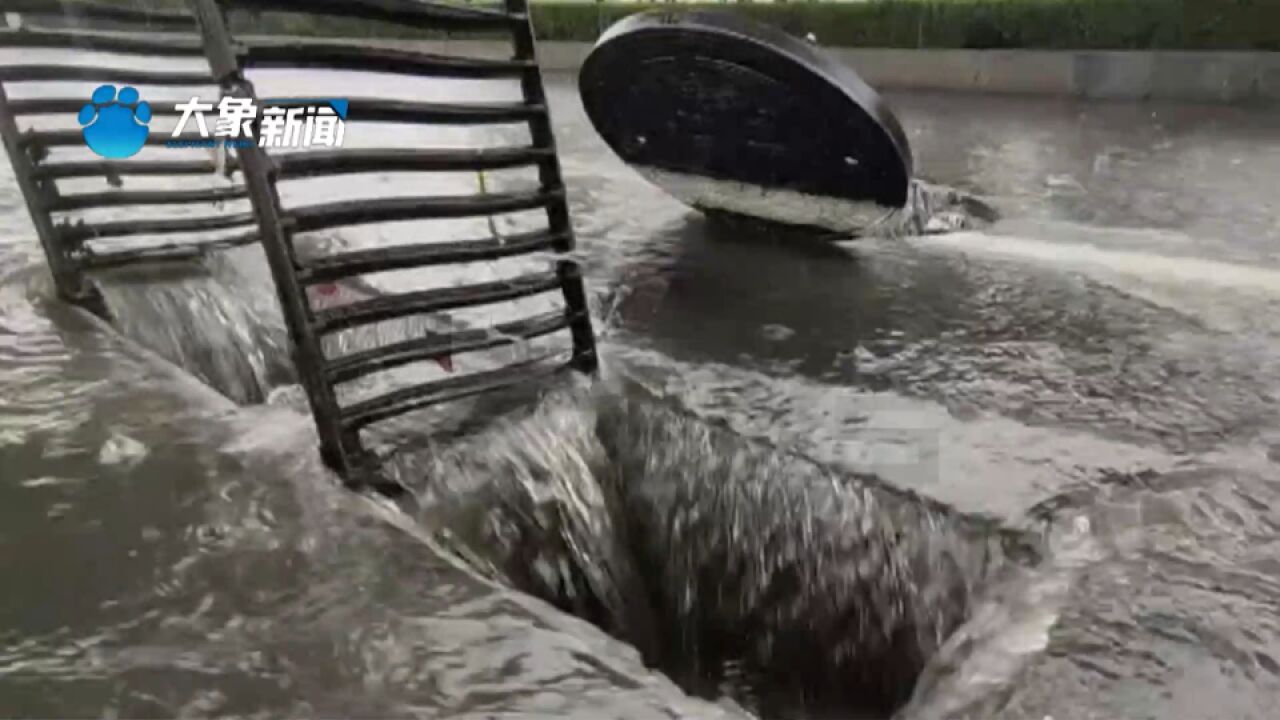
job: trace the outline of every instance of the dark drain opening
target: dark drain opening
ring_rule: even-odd
[[[1035,556],[1031,539],[866,477],[843,474],[631,394],[610,392],[553,417],[538,411],[524,422],[473,438],[454,458],[485,451],[486,490],[473,492],[467,504],[479,508],[463,541],[499,569],[505,581],[638,647],[649,666],[664,673],[690,694],[714,700],[725,695],[765,718],[887,718],[908,700],[927,661],[967,618],[979,595],[1005,571]],[[462,515],[454,508],[440,511],[455,530]],[[445,462],[430,473],[459,473]]]

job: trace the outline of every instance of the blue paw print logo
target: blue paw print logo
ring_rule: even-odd
[[[153,116],[149,103],[139,101],[139,92],[133,87],[122,87],[117,98],[116,88],[112,85],[102,85],[93,92],[90,103],[85,105],[79,112],[78,121],[83,127],[83,136],[89,148],[97,154],[105,158],[127,158],[136,154],[145,144],[149,131],[148,124]]]

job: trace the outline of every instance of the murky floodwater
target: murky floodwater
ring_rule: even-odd
[[[1270,187],[1280,176],[1280,132],[1263,112],[928,96],[893,98],[926,178],[984,194],[1007,218],[984,232],[863,243],[822,253],[709,223],[645,183],[610,156],[584,119],[570,78],[553,78],[551,96],[579,237],[603,331],[608,388],[570,389],[463,442],[397,455],[392,469],[421,491],[421,512],[410,518],[340,490],[315,456],[313,431],[292,390],[264,269],[253,248],[211,262],[200,277],[104,278],[105,292],[131,340],[56,302],[7,163],[0,170],[0,550],[9,579],[0,608],[0,714],[31,717],[114,716],[740,717],[749,711],[690,697],[727,695],[765,714],[880,712],[903,700],[922,661],[936,651],[903,718],[1266,718],[1280,682],[1277,454],[1278,210]],[[409,190],[401,177],[383,176],[285,189],[285,203]],[[305,77],[280,72],[258,79],[262,95],[320,92]],[[451,134],[385,126],[399,142],[461,143]],[[483,267],[397,281],[463,282],[498,271]],[[413,191],[465,188],[470,178],[414,180]],[[451,90],[389,83],[378,91],[418,97]],[[616,634],[606,632],[503,585],[511,582]],[[349,145],[393,144],[351,126]],[[361,246],[384,238],[352,231],[333,241]],[[631,640],[673,678],[647,669]],[[184,365],[181,373],[139,343]],[[422,424],[394,432],[422,439]]]

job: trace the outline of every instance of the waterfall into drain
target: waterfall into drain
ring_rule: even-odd
[[[231,286],[205,263],[194,262],[112,271],[94,277],[114,326],[125,336],[169,360],[240,404],[263,403],[272,389],[295,382],[295,374],[289,358],[289,339],[269,284],[253,283]]]
[[[196,260],[98,273],[94,278],[114,326],[127,337],[158,354],[240,404],[264,403],[275,391],[292,386],[298,381],[290,357],[290,341],[261,251],[254,247],[226,251]],[[445,316],[414,317],[357,328],[324,338],[324,349],[332,356],[452,328]],[[313,289],[312,306],[317,309],[370,297],[378,291],[353,280],[330,287]],[[451,371],[447,361],[440,364]]]
[[[484,416],[476,431],[450,440],[428,437],[419,418],[417,439],[389,461],[386,471],[416,495],[419,523],[488,576],[580,617],[637,646],[645,659],[694,695],[731,698],[765,717],[887,717],[907,702],[928,662],[969,619],[986,592],[1028,572],[1041,556],[1037,539],[895,489],[873,477],[840,473],[800,456],[750,440],[685,413],[608,372],[603,382],[570,377],[534,402],[477,401],[468,412]],[[242,403],[256,402],[293,383],[285,334],[268,281],[255,277],[252,248],[222,258],[160,272],[108,274],[97,279],[119,330]],[[343,339],[345,351],[388,338],[355,335]],[[404,334],[431,331],[432,319],[389,331]],[[340,292],[372,292],[357,285]]]
[[[646,659],[691,692],[706,697],[729,696],[767,717],[887,717],[908,699],[923,668],[951,634],[965,622],[984,589],[1027,567],[1038,552],[1031,538],[891,488],[874,478],[844,474],[685,415],[635,387],[607,383],[559,392],[525,413],[513,415],[459,444],[396,458],[394,473],[418,492],[424,526],[447,528],[451,540],[494,577],[582,617],[639,647]]]

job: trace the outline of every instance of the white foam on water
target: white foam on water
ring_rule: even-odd
[[[1075,273],[1125,294],[1192,319],[1209,330],[1243,337],[1264,338],[1280,335],[1280,268],[1190,254],[1220,245],[1179,233],[1098,227],[1090,230],[1071,229],[1068,235],[1096,237],[1097,243],[1068,240],[1037,239],[1020,233],[967,231],[907,239],[915,247],[999,259],[1047,268],[1057,273]]]
[[[1159,448],[1139,445],[1085,431],[1029,425],[988,411],[961,419],[934,401],[817,382],[797,377],[783,379],[756,371],[722,364],[681,362],[652,351],[609,343],[599,346],[607,373],[612,366],[662,397],[680,398],[680,404],[699,415],[722,422],[741,435],[803,453],[843,471],[875,473],[893,485],[919,492],[963,511],[996,516],[1018,525],[1026,509],[1071,485],[1110,469],[1173,469],[1179,459]],[[998,483],[1000,492],[991,492],[992,483]]]
[[[1052,628],[1057,622],[1080,573],[1104,558],[1104,550],[1087,516],[1079,514],[1050,537],[1051,556],[1045,564],[994,588],[965,623],[953,634],[926,667],[912,699],[894,715],[894,720],[953,720],[993,716],[1002,689],[1014,683],[1030,661],[1050,645]]]
[[[116,433],[104,443],[100,450],[98,460],[102,465],[120,465],[131,466],[137,464],[149,453],[149,449],[141,442],[121,433]]]
[[[883,221],[896,210],[879,205],[779,189],[772,189],[740,182],[666,171],[637,164],[634,169],[653,184],[690,206],[704,209],[721,210],[793,225],[817,226],[843,233],[858,233]]]
[[[1060,269],[1082,270],[1132,276],[1145,280],[1194,285],[1241,291],[1251,291],[1280,296],[1280,270],[1276,270],[1190,256],[1178,256],[1139,251],[1107,248],[1085,243],[1063,243],[1039,240],[1023,236],[964,231],[950,234],[925,236],[911,239],[914,244],[1048,264]]]

